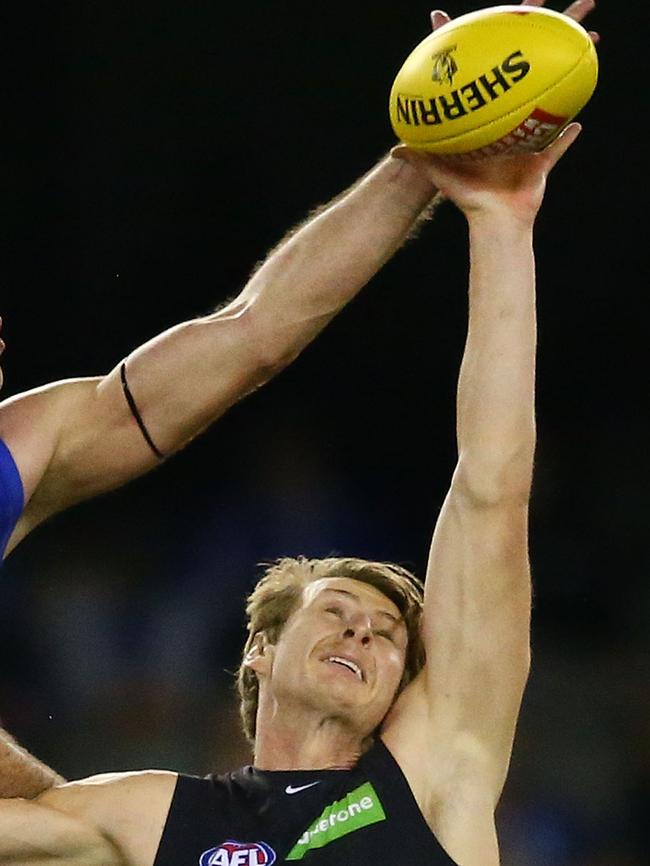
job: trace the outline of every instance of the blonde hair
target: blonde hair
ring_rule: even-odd
[[[423,583],[406,569],[397,565],[354,558],[331,557],[322,559],[293,558],[285,557],[269,565],[247,599],[248,635],[237,677],[237,685],[240,697],[240,713],[245,735],[253,745],[255,739],[259,689],[257,674],[243,662],[258,635],[263,632],[270,643],[276,643],[288,618],[299,605],[304,588],[310,583],[324,578],[339,577],[351,578],[375,587],[394,603],[400,611],[407,630],[408,640],[405,668],[398,693],[414,678],[424,665],[425,657],[420,631],[420,624],[423,602]]]

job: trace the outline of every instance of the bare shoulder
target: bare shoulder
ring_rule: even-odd
[[[83,819],[117,846],[129,866],[152,866],[160,841],[178,778],[178,774],[166,771],[143,771],[135,772],[102,774],[54,787],[39,797],[39,802],[59,811]]]
[[[104,773],[87,777],[80,780],[70,781],[54,787],[43,793],[39,799],[44,800],[59,798],[72,800],[76,798],[81,802],[85,798],[91,800],[98,799],[108,799],[120,797],[140,797],[151,796],[174,787],[178,777],[177,773],[164,770],[145,770],[139,771]]]
[[[61,866],[127,866],[124,860],[109,839],[81,818],[61,812],[30,800],[16,799],[0,799],[0,863],[5,866],[44,866],[57,863]]]

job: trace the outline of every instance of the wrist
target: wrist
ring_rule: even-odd
[[[401,157],[398,152],[391,152],[381,165],[382,170],[386,172],[389,184],[394,185],[398,199],[406,206],[416,209],[421,209],[431,202],[433,198],[439,194],[439,190],[427,172],[417,163]]]
[[[504,205],[488,205],[469,209],[464,212],[470,229],[499,234],[530,234],[534,227],[537,212],[519,211]]]

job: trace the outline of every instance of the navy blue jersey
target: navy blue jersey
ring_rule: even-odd
[[[4,442],[0,439],[0,561],[4,553],[9,539],[23,510],[24,502],[24,496],[22,482],[16,465],[10,452]]]
[[[268,866],[303,862],[307,866],[401,866],[420,863],[430,866],[456,866],[440,845],[426,823],[400,768],[385,745],[379,739],[351,770],[289,771],[263,771],[249,766],[224,775],[201,778],[183,775],[179,776],[154,866]]]

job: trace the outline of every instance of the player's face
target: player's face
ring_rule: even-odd
[[[373,586],[348,578],[337,577],[318,580],[305,588],[300,606],[290,617],[273,649],[270,683],[276,698],[284,695],[317,711],[346,718],[364,736],[372,732],[382,720],[393,702],[404,671],[408,633],[397,606]]]

